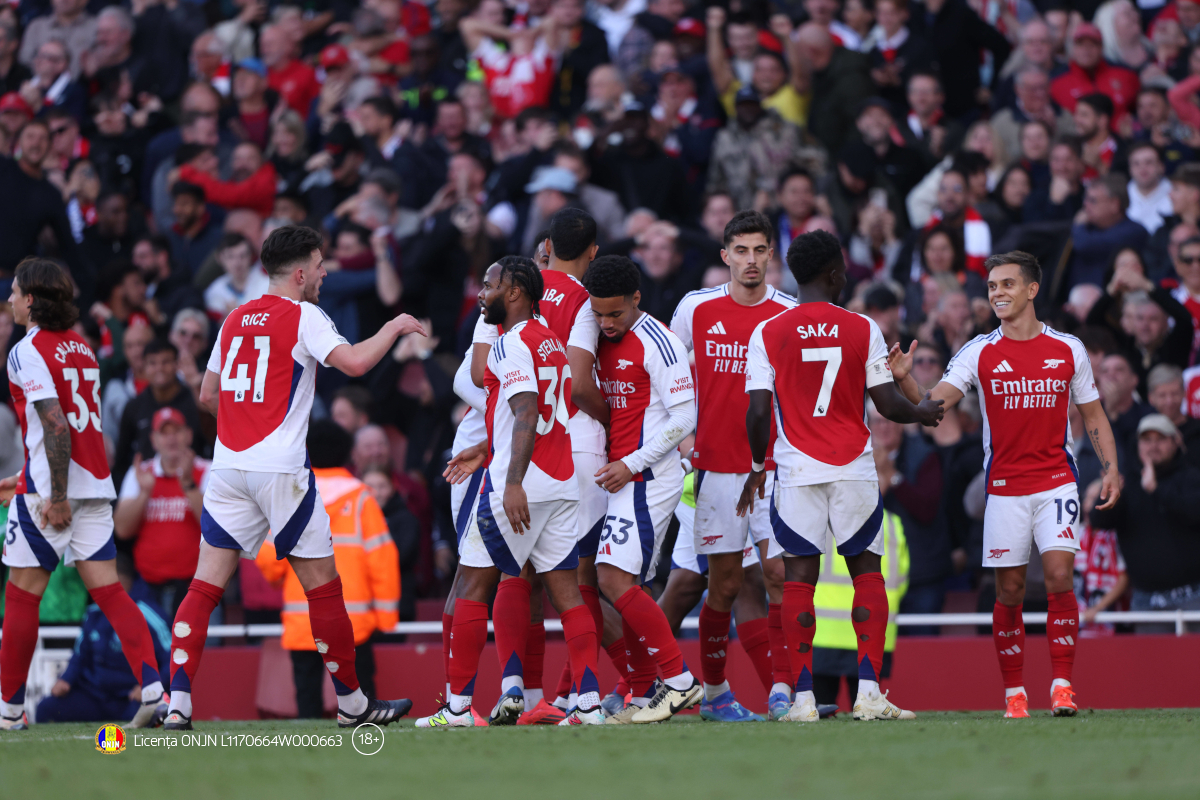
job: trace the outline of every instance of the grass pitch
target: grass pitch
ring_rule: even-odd
[[[518,728],[417,731],[409,720],[389,727],[376,755],[357,754],[346,730],[340,747],[269,746],[134,746],[134,731],[127,730],[127,751],[112,756],[95,752],[96,724],[40,725],[22,733],[0,733],[0,783],[5,797],[86,800],[146,798],[322,798],[521,798],[641,798],[909,798],[1055,798],[1200,798],[1200,709],[1186,710],[1084,711],[1075,719],[1053,719],[1044,711],[1025,721],[1004,721],[998,713],[924,713],[916,721],[855,723],[846,716],[814,724],[712,724],[688,715],[663,725],[592,728]],[[332,722],[198,722],[196,734],[232,736],[338,735]],[[160,739],[179,735],[153,731],[145,734]]]

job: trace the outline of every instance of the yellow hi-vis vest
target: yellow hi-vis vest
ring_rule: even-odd
[[[821,569],[814,596],[814,603],[817,620],[814,647],[857,650],[857,642],[851,618],[854,591],[853,580],[843,557],[836,556],[836,546],[831,531],[827,530],[826,555],[821,557]],[[907,588],[909,571],[909,553],[901,522],[897,515],[885,511],[882,525],[884,546],[882,568],[889,605],[889,621],[886,631],[885,652],[893,652],[896,644],[897,627],[894,621],[900,602]]]

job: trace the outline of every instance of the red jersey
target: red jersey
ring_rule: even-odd
[[[730,294],[730,283],[719,287],[691,292],[682,299],[672,318],[671,328],[686,348],[694,353],[698,417],[695,442],[691,461],[696,468],[724,473],[745,473],[750,471],[752,459],[745,427],[730,424],[731,420],[745,418],[749,403],[745,388],[745,366],[749,340],[759,324],[795,306],[795,299],[769,287],[763,300],[752,306],[738,304]],[[772,417],[771,439],[767,452],[767,469],[774,470],[772,455],[775,436],[775,421]]]
[[[519,393],[535,393],[538,405],[538,417],[533,453],[522,484],[529,502],[544,502],[553,500],[578,498],[578,488],[575,480],[566,401],[571,391],[571,376],[564,346],[559,338],[538,319],[534,318],[518,324],[499,337],[489,354],[485,376],[487,399],[486,419],[490,456],[483,492],[500,491],[505,484],[510,463],[514,417],[507,401]]]
[[[68,499],[113,499],[116,495],[106,457],[101,425],[100,370],[96,356],[83,338],[71,330],[50,331],[34,326],[9,352],[7,367],[13,405],[21,426],[26,462],[18,481],[16,493],[49,495],[51,488],[50,466],[46,454],[42,424],[34,404],[45,399],[57,400],[69,426],[71,449],[66,495]]]
[[[1129,112],[1136,100],[1140,85],[1138,75],[1131,70],[1101,61],[1090,74],[1076,63],[1070,63],[1066,72],[1053,79],[1050,88],[1051,98],[1069,113],[1073,113],[1079,98],[1088,94],[1100,92],[1112,99],[1115,109],[1111,125],[1114,131]]]
[[[237,308],[226,317],[206,368],[220,376],[216,443],[212,468],[224,468],[255,472],[294,472],[307,465],[306,439],[315,388],[316,369],[336,346],[348,344],[325,313],[308,302],[298,302],[276,295],[264,295]]]
[[[537,40],[532,51],[526,55],[514,56],[509,50],[503,50],[492,40],[486,38],[473,55],[478,60],[497,117],[501,119],[515,118],[525,108],[544,106],[548,103],[557,70],[556,58],[542,37]]]
[[[1200,366],[1194,366],[1184,371],[1183,376],[1185,393],[1184,402],[1184,411],[1189,417],[1200,418]]]
[[[1172,296],[1188,309],[1192,317],[1194,333],[1190,359],[1190,363],[1195,363],[1197,356],[1200,351],[1200,298],[1193,296],[1186,286],[1181,285],[1172,290]]]
[[[278,92],[288,107],[300,114],[302,118],[306,119],[313,100],[319,95],[321,87],[316,78],[315,72],[311,67],[299,60],[292,60],[278,68],[270,70],[268,76],[268,87]]]
[[[199,521],[193,512],[177,476],[164,474],[160,457],[156,456],[153,460],[142,464],[140,469],[150,471],[155,475],[155,484],[145,508],[133,550],[134,563],[138,573],[150,584],[161,584],[171,580],[190,580],[195,574],[197,564],[201,534]],[[133,499],[141,493],[135,469],[126,471],[118,499]],[[197,457],[193,461],[192,478],[195,484],[203,492],[207,485],[210,462]]]
[[[611,461],[623,460],[634,473],[634,480],[653,479],[655,473],[670,470],[672,462],[679,470],[679,449],[673,449],[653,463],[642,464],[641,448],[657,439],[670,418],[669,408],[681,403],[694,401],[695,391],[686,351],[682,343],[670,330],[648,314],[643,313],[618,343],[600,338],[597,356],[597,371],[601,388],[611,409],[609,436],[609,457]]]
[[[1078,481],[1068,420],[1068,403],[1084,404],[1099,399],[1086,349],[1078,339],[1043,325],[1041,334],[1023,342],[1004,337],[1001,329],[969,341],[951,360],[942,380],[964,393],[978,386],[982,416],[987,493],[1005,496],[1027,496]]]
[[[776,479],[784,486],[793,487],[849,480],[878,480],[865,419],[865,397],[867,388],[892,381],[884,338],[877,324],[869,318],[829,303],[803,303],[759,325],[750,339],[745,390],[767,390],[774,393],[774,406],[780,425],[775,445]]]

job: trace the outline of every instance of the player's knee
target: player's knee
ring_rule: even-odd
[[[1003,605],[1014,606],[1023,602],[1025,591],[1025,579],[1020,576],[1005,576],[997,580],[997,595],[999,600]]]
[[[709,587],[708,585],[710,599],[719,599],[723,607],[731,604],[736,597],[742,586],[743,576],[739,570],[716,578],[710,574]]]

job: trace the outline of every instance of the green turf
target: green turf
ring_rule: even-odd
[[[1196,710],[1083,711],[1076,719],[1052,719],[1043,711],[1026,721],[1005,721],[996,713],[927,713],[914,722],[855,723],[847,718],[813,724],[711,724],[690,716],[663,725],[592,728],[524,728],[417,731],[410,722],[389,728],[378,755],[357,755],[345,733],[341,748],[128,748],[123,754],[105,755],[94,751],[95,724],[42,725],[21,733],[0,733],[0,782],[5,797],[86,800],[143,798],[359,798],[612,798],[749,798],[928,798],[1055,798],[1200,798],[1200,709]],[[337,734],[332,722],[201,722],[197,734]]]

